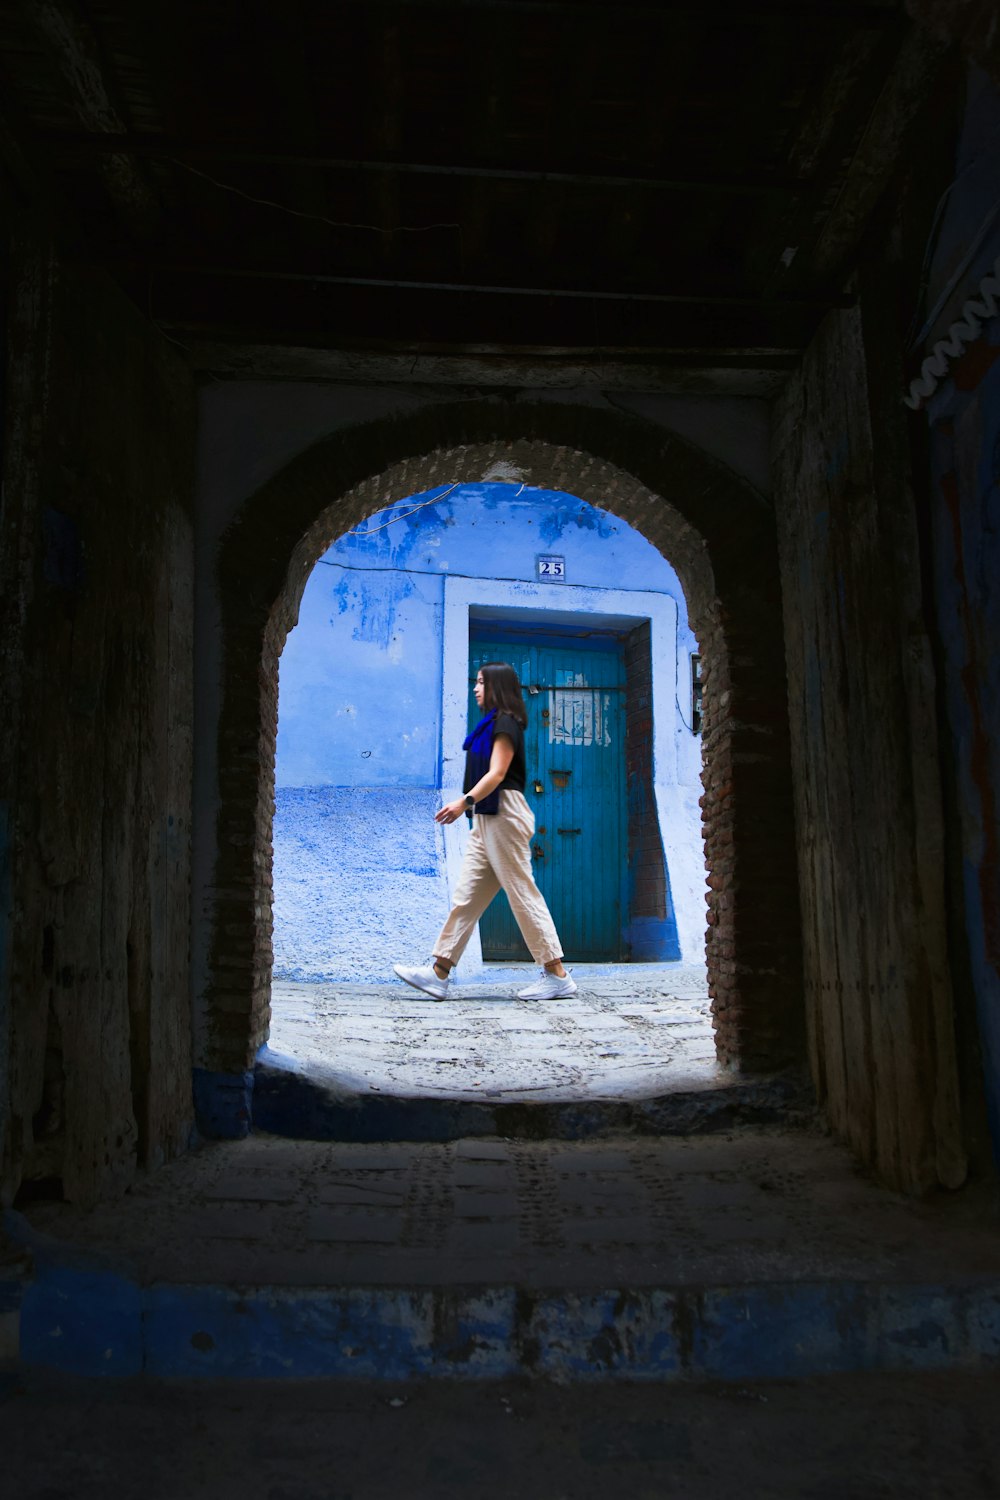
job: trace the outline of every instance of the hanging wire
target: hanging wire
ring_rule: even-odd
[[[364,230],[385,235],[393,235],[399,233],[422,233],[443,229],[455,229],[462,238],[462,226],[458,221],[437,222],[420,226],[404,225],[389,227],[360,222],[336,221],[324,215],[299,209],[251,194],[233,184],[221,181],[210,174],[175,157],[166,157],[172,164],[210,183],[221,190],[229,192],[257,205],[268,207],[295,217],[320,222],[336,229]]]
[[[685,718],[677,693],[675,691],[675,702],[677,713],[685,729],[695,735],[698,731],[694,728],[693,721],[690,725]]]
[[[407,518],[422,509],[438,503],[456,488],[459,482],[457,481],[446,488],[442,493],[424,501],[408,510],[394,515],[384,522],[364,530],[356,529],[345,534],[352,536],[361,537],[370,536],[388,527],[398,520]]]

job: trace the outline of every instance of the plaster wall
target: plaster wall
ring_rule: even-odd
[[[276,783],[278,790],[296,787],[424,787],[437,785],[440,754],[441,641],[445,579],[416,570],[385,568],[360,562],[342,564],[332,548],[318,564],[303,595],[298,621],[285,646],[280,665]]]
[[[222,611],[217,581],[220,548],[250,495],[322,438],[349,433],[379,419],[391,420],[456,402],[456,389],[397,386],[355,388],[327,384],[248,381],[212,385],[202,390],[198,445],[195,589],[195,731],[192,967],[197,1050],[208,1044],[198,1030],[210,984],[210,950],[220,796],[217,747],[224,669]],[[762,497],[769,492],[769,407],[760,399],[671,397],[616,392],[613,398],[591,390],[554,392],[525,390],[506,399],[527,404],[568,400],[596,411],[633,414],[663,433],[664,450],[676,433],[754,487]],[[474,405],[490,393],[470,390],[465,398]],[[380,496],[384,506],[402,498],[392,493]]]
[[[585,619],[626,632],[643,618],[652,621],[655,788],[683,957],[697,962],[703,954],[704,870],[700,820],[700,744],[683,723],[679,694],[687,691],[690,652],[697,649],[677,574],[650,543],[619,518],[566,494],[496,481],[408,497],[338,540],[320,560],[307,586],[281,661],[275,828],[275,957],[277,974],[301,979],[382,978],[400,952],[428,952],[448,905],[464,842],[462,828],[442,834],[431,822],[442,785],[448,793],[461,782],[461,742],[466,732],[469,613],[486,610],[557,624]],[[569,583],[536,583],[535,556],[551,551],[565,557]],[[482,963],[476,944],[462,964],[466,974]],[[625,586],[608,589],[609,577]]]

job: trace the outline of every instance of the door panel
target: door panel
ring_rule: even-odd
[[[483,661],[509,660],[521,679],[530,720],[525,734],[528,775],[526,797],[536,817],[534,875],[553,915],[567,958],[579,961],[619,960],[625,917],[621,907],[626,858],[624,732],[625,673],[621,642],[609,638],[524,636],[506,638],[492,632],[486,640],[475,634],[470,647],[470,724],[479,717],[471,687]],[[484,957],[490,961],[529,959],[505,896],[501,892],[480,922]]]

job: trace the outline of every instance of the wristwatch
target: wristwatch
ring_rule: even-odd
[[[467,812],[471,812],[475,806],[475,799],[470,794],[466,794],[465,799],[465,807]]]

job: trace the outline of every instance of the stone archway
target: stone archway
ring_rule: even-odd
[[[446,483],[478,481],[502,464],[532,485],[573,494],[620,516],[668,556],[682,581],[704,665],[703,821],[708,879],[706,953],[719,1055],[723,1063],[757,1073],[801,1061],[804,1050],[797,891],[778,566],[772,512],[752,487],[687,443],[637,418],[564,404],[482,401],[438,405],[413,416],[365,424],[312,446],[252,496],[222,542],[218,575],[224,626],[224,680],[218,739],[220,805],[211,913],[211,973],[198,1030],[204,1039],[195,1079],[229,1080],[238,1095],[268,1028],[271,969],[271,845],[279,657],[311,569],[329,543],[392,500]],[[239,1107],[228,1125],[216,1099],[201,1111],[213,1133],[240,1133]]]

